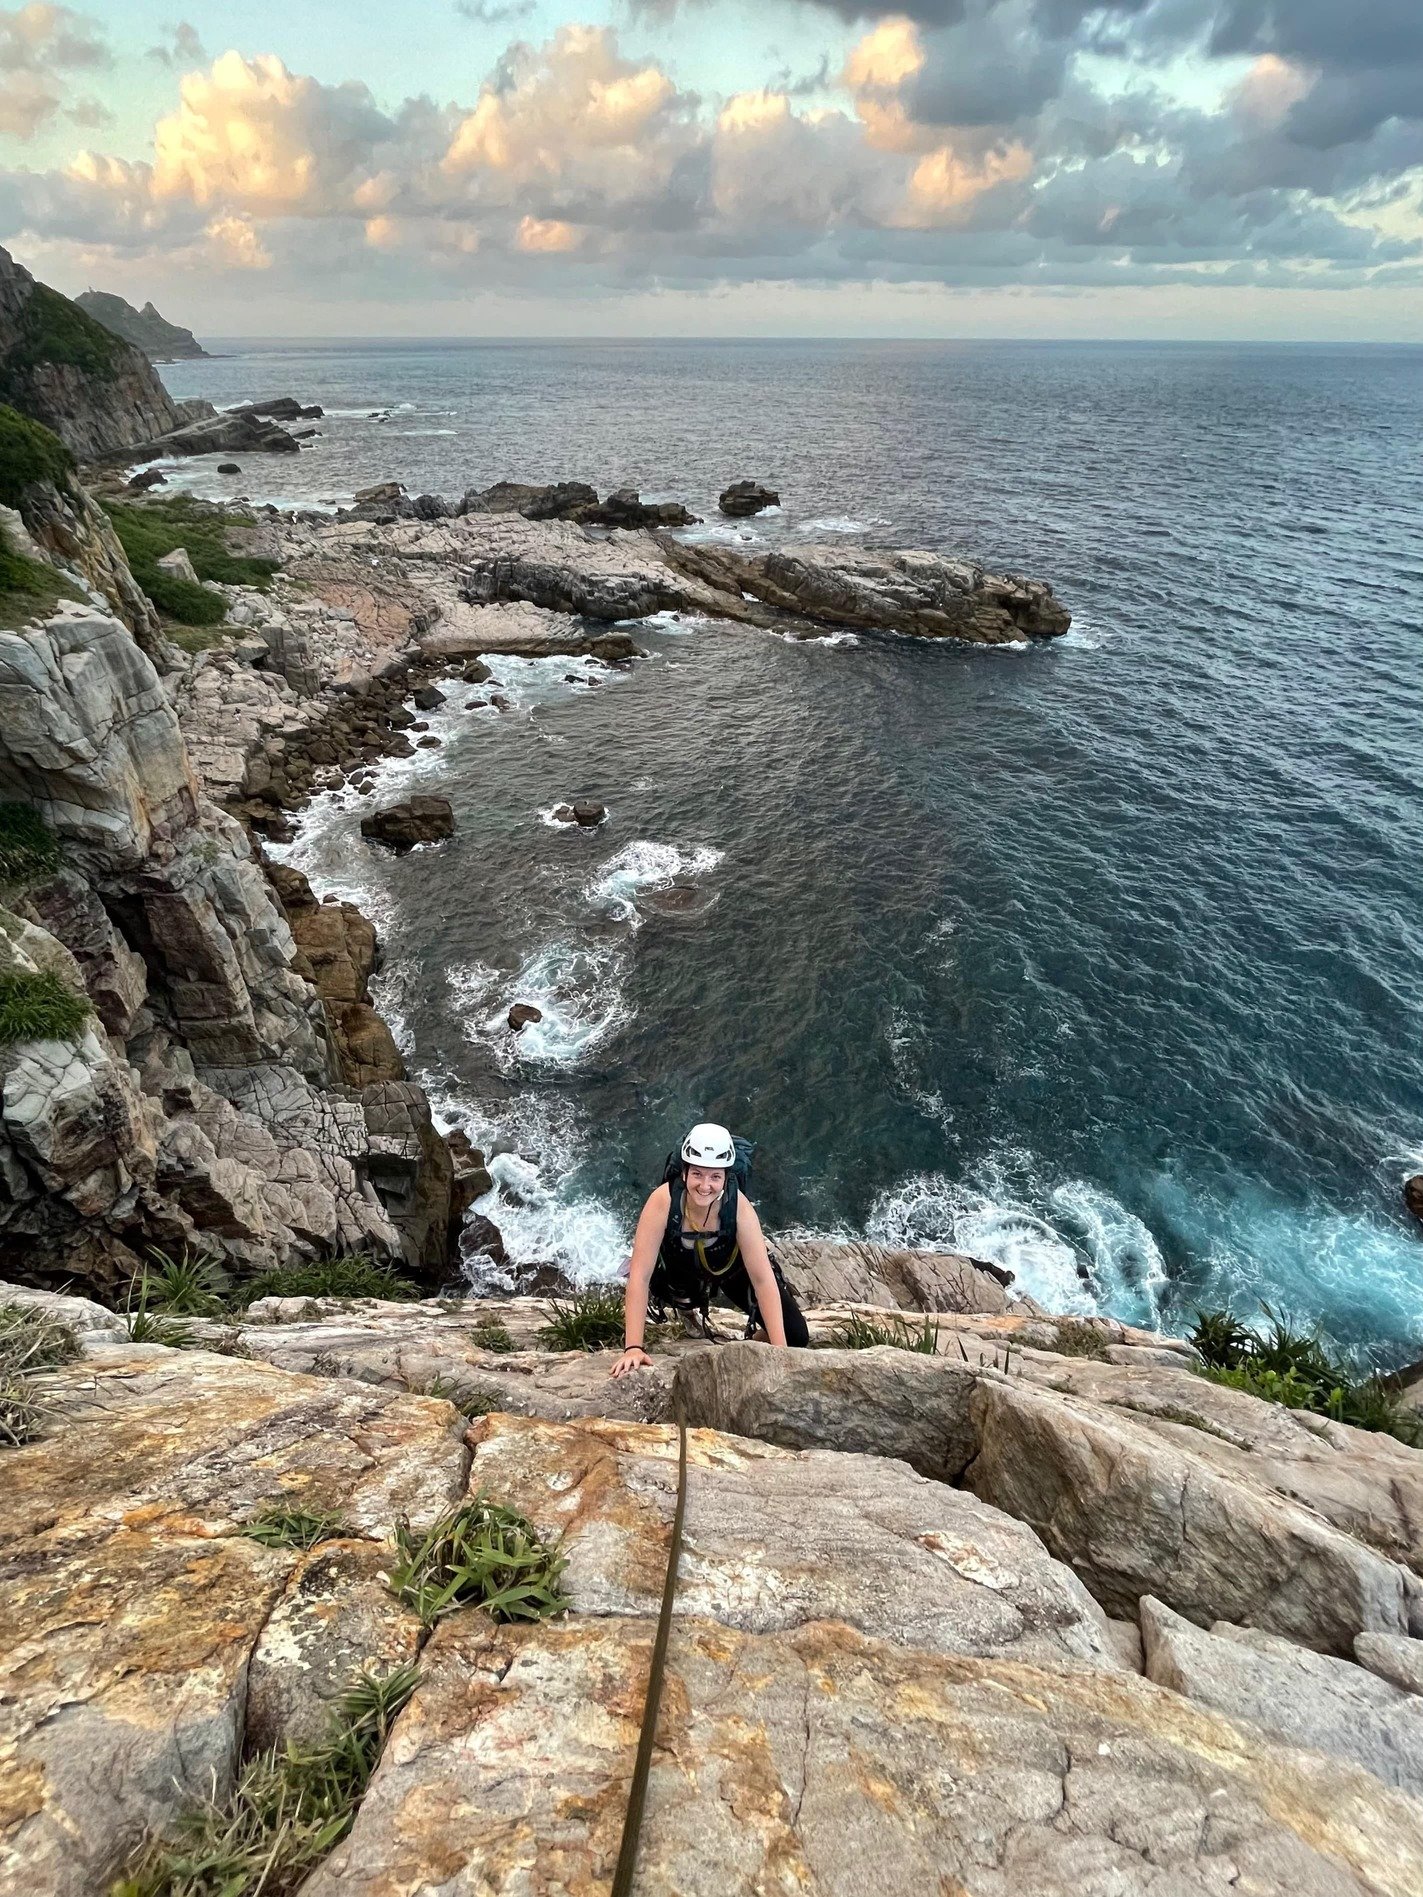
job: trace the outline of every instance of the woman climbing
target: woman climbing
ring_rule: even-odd
[[[610,1372],[615,1379],[651,1363],[643,1345],[649,1304],[699,1315],[704,1332],[710,1297],[720,1294],[748,1314],[747,1336],[779,1346],[809,1346],[806,1320],[769,1255],[756,1211],[741,1188],[751,1149],[717,1124],[700,1124],[691,1130],[661,1184],[649,1195],[636,1226],[625,1301],[625,1349]]]

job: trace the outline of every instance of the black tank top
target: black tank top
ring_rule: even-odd
[[[680,1180],[669,1181],[669,1216],[659,1251],[660,1260],[673,1272],[692,1266],[703,1276],[713,1279],[722,1277],[739,1262],[740,1256],[736,1234],[738,1206],[738,1190],[734,1173],[728,1172],[717,1228],[706,1234],[684,1230],[685,1182]]]

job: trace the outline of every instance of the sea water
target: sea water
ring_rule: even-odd
[[[357,899],[379,924],[387,953],[378,996],[437,1108],[501,1155],[498,1219],[517,1257],[557,1260],[581,1280],[617,1274],[641,1199],[686,1123],[710,1116],[757,1140],[756,1197],[770,1226],[967,1250],[1002,1262],[1049,1305],[1179,1326],[1199,1303],[1273,1304],[1397,1360],[1423,1342],[1423,1237],[1400,1208],[1400,1180],[1423,1165],[1423,947],[1418,868],[1423,822],[1423,351],[1410,348],[610,342],[226,345],[228,358],[165,369],[174,392],[228,402],[290,392],[329,411],[299,458],[244,457],[241,477],[218,477],[214,458],[171,472],[201,493],[334,505],[378,478],[452,495],[500,479],[579,479],[687,500],[713,537],[752,548],[799,536],[934,547],[1051,580],[1075,617],[1066,639],[997,650],[851,636],[811,643],[669,614],[634,628],[649,657],[624,673],[573,660],[494,661],[504,713],[457,684],[431,723],[444,748],[382,765],[380,795],[439,789],[455,806],[456,838],[397,860],[360,841],[354,792],[318,798],[288,854],[318,885]],[[781,510],[745,523],[719,520],[716,492],[748,475],[780,489]],[[558,802],[599,798],[609,820],[592,832],[550,822]],[[519,999],[544,1015],[516,1038],[504,1018]]]

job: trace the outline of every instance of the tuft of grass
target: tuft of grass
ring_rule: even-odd
[[[237,1288],[232,1301],[243,1308],[265,1297],[341,1298],[371,1298],[395,1301],[419,1300],[420,1288],[393,1267],[359,1254],[267,1271]]]
[[[1102,1333],[1093,1325],[1085,1320],[1054,1319],[1055,1338],[1051,1348],[1057,1354],[1107,1361],[1107,1343]]]
[[[223,1294],[224,1276],[214,1261],[185,1247],[176,1258],[155,1249],[148,1251],[153,1266],[142,1273],[142,1282],[147,1291],[147,1303],[156,1311],[179,1317],[213,1317],[225,1315],[227,1307]]]
[[[1413,1446],[1423,1446],[1423,1415],[1403,1404],[1385,1379],[1371,1371],[1362,1372],[1334,1351],[1315,1329],[1301,1329],[1263,1303],[1266,1326],[1263,1332],[1252,1331],[1226,1311],[1200,1312],[1190,1339],[1204,1358],[1198,1373],[1212,1381],[1284,1407],[1313,1413],[1360,1428],[1387,1434]]]
[[[73,457],[54,433],[7,404],[0,403],[0,504],[18,509],[27,489],[46,480],[62,490],[68,488],[74,466]]]
[[[78,993],[55,972],[12,969],[0,974],[0,1046],[40,1040],[74,1041],[80,1036],[92,1010],[87,997]]]
[[[72,1360],[80,1350],[72,1329],[38,1307],[25,1304],[0,1304],[0,1446],[18,1446],[35,1438],[48,1411],[32,1382],[35,1373]]]
[[[559,1585],[565,1559],[539,1539],[525,1517],[480,1495],[438,1519],[422,1537],[403,1517],[396,1526],[397,1560],[390,1574],[390,1589],[429,1626],[463,1606],[481,1606],[497,1621],[537,1621],[563,1613],[569,1604]]]
[[[327,1735],[313,1747],[265,1750],[248,1763],[229,1799],[202,1804],[184,1814],[168,1836],[152,1839],[127,1875],[111,1885],[110,1897],[288,1897],[348,1833],[394,1722],[411,1697],[419,1678],[416,1667],[409,1663],[381,1677],[367,1670],[358,1675],[334,1711]]]
[[[518,1346],[505,1324],[490,1319],[476,1325],[471,1333],[471,1342],[480,1348],[492,1353],[507,1354],[517,1350]]]
[[[62,600],[72,600],[81,598],[78,588],[48,564],[36,561],[15,551],[0,530],[0,629],[16,630],[33,619],[49,614]]]
[[[242,1526],[240,1534],[267,1547],[287,1547],[309,1550],[323,1541],[347,1536],[351,1531],[340,1518],[327,1512],[319,1513],[278,1503],[269,1506]]]
[[[620,1288],[592,1287],[577,1293],[571,1301],[554,1301],[551,1319],[538,1333],[538,1338],[548,1349],[559,1351],[592,1351],[621,1345],[624,1334],[624,1298]]]
[[[179,497],[164,501],[138,503],[117,501],[103,502],[137,581],[162,614],[190,628],[212,628],[226,619],[227,603],[222,596],[159,569],[158,559],[184,546],[200,580],[265,589],[278,566],[274,561],[231,554],[226,545],[227,527],[219,515],[201,510],[191,500]]]
[[[851,1313],[849,1317],[837,1324],[831,1332],[829,1342],[832,1348],[865,1349],[881,1346],[888,1346],[927,1355],[938,1355],[938,1327],[927,1317],[917,1326],[904,1317],[881,1320],[868,1319],[859,1313]]]
[[[61,866],[61,849],[57,839],[31,805],[13,802],[0,803],[0,884],[12,886],[28,884],[54,874]]]
[[[411,1385],[407,1387],[410,1394],[427,1396],[449,1402],[464,1417],[471,1420],[492,1413],[500,1407],[498,1397],[469,1386],[462,1387],[441,1376],[436,1376],[423,1386]]]
[[[191,1324],[178,1316],[152,1307],[152,1275],[144,1271],[130,1282],[123,1316],[130,1341],[176,1349],[192,1348],[199,1342]]]

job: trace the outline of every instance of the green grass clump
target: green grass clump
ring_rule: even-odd
[[[0,1303],[0,1446],[17,1446],[35,1437],[48,1411],[32,1382],[35,1373],[74,1359],[79,1349],[73,1330],[35,1305]]]
[[[79,590],[50,566],[17,553],[0,529],[0,630],[16,630],[33,619],[49,614],[61,601],[80,599]]]
[[[481,1606],[497,1621],[537,1621],[561,1614],[569,1604],[559,1585],[565,1563],[563,1557],[540,1540],[524,1516],[480,1496],[441,1517],[422,1537],[403,1517],[396,1527],[397,1561],[390,1574],[390,1589],[429,1626],[463,1606]]]
[[[242,1307],[266,1297],[339,1298],[371,1298],[395,1301],[411,1301],[420,1298],[420,1288],[389,1264],[379,1264],[362,1254],[280,1268],[263,1273],[239,1287],[232,1300]]]
[[[1107,1340],[1094,1325],[1084,1320],[1064,1319],[1054,1319],[1055,1338],[1051,1348],[1056,1354],[1095,1359],[1107,1361]]]
[[[88,999],[52,971],[13,969],[0,973],[0,1046],[43,1040],[72,1041],[80,1036],[92,1010]]]
[[[273,561],[229,553],[226,543],[226,526],[220,516],[200,510],[190,501],[177,498],[160,502],[134,503],[107,500],[104,504],[137,581],[162,614],[190,628],[211,628],[226,619],[227,601],[203,587],[160,570],[157,560],[180,547],[186,548],[199,579],[265,589],[278,565]]]
[[[592,1351],[622,1345],[624,1333],[624,1300],[621,1288],[593,1287],[577,1293],[569,1302],[554,1300],[551,1319],[538,1333],[539,1341],[552,1351]]]
[[[881,1346],[888,1346],[927,1355],[938,1355],[939,1328],[927,1317],[917,1326],[905,1318],[869,1319],[859,1313],[852,1313],[832,1329],[829,1341],[831,1348],[865,1349]]]
[[[505,1324],[492,1320],[488,1320],[475,1325],[469,1340],[478,1347],[492,1353],[507,1354],[517,1350],[518,1346]]]
[[[239,1532],[267,1547],[287,1547],[309,1550],[323,1541],[347,1536],[350,1531],[340,1518],[326,1512],[318,1513],[274,1503],[243,1525]]]
[[[38,482],[48,481],[61,488],[68,486],[74,465],[73,458],[58,437],[8,404],[0,403],[0,503],[17,509],[27,489]]]
[[[469,1386],[461,1386],[441,1376],[437,1376],[422,1386],[412,1385],[407,1386],[409,1394],[427,1396],[449,1402],[461,1415],[470,1420],[492,1413],[500,1408],[499,1398]]]
[[[0,886],[25,886],[53,875],[61,866],[61,850],[57,839],[32,807],[22,803],[0,802]]]
[[[197,1807],[181,1818],[169,1836],[152,1840],[129,1873],[111,1886],[110,1897],[288,1897],[347,1834],[394,1723],[415,1690],[419,1671],[407,1664],[382,1677],[368,1671],[359,1674],[335,1710],[327,1736],[314,1747],[264,1750],[247,1764],[230,1798]]]
[[[214,1261],[185,1247],[176,1258],[157,1250],[150,1250],[151,1267],[142,1273],[149,1308],[174,1316],[185,1317],[215,1317],[225,1315],[227,1307],[223,1292],[224,1276]]]
[[[1264,1304],[1266,1330],[1256,1333],[1225,1311],[1200,1312],[1190,1338],[1203,1360],[1198,1373],[1212,1381],[1288,1408],[1314,1413],[1359,1428],[1387,1433],[1408,1444],[1423,1447],[1423,1414],[1404,1405],[1385,1379],[1371,1371],[1363,1372],[1335,1353],[1317,1331],[1299,1329]]]

